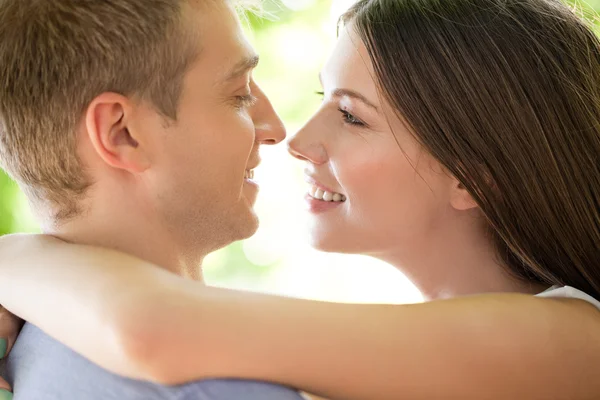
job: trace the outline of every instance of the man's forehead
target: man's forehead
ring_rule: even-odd
[[[198,61],[217,73],[217,83],[233,81],[243,76],[250,70],[257,66],[259,58],[256,52],[249,42],[241,26],[238,15],[232,6],[230,1],[220,0],[214,1],[221,6],[215,6],[205,10],[199,14],[195,24],[199,33],[198,40],[202,52]]]

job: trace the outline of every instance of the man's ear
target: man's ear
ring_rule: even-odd
[[[129,128],[133,110],[131,102],[127,97],[114,93],[107,92],[96,97],[90,104],[86,112],[85,121],[88,136],[95,151],[104,162],[112,167],[134,173],[141,173],[149,167],[149,160],[145,151],[140,145],[139,138],[134,137]]]
[[[464,211],[479,207],[475,201],[471,195],[466,189],[463,184],[454,178],[453,179],[451,191],[451,204],[453,208],[460,211]]]

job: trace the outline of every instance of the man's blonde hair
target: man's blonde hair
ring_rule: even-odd
[[[114,92],[150,101],[167,118],[175,121],[184,76],[200,49],[193,37],[191,26],[183,22],[185,0],[0,0],[0,164],[30,195],[50,204],[58,210],[53,217],[59,220],[77,215],[79,201],[91,183],[76,154],[76,127],[90,102],[102,92]]]

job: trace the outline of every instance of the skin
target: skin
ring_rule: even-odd
[[[5,355],[9,353],[16,340],[19,332],[23,325],[24,321],[19,318],[16,318],[1,306],[0,307],[0,338],[5,338],[7,341],[6,354],[0,354],[0,366]],[[11,390],[10,385],[5,380],[0,378],[0,390]]]
[[[594,400],[600,392],[600,383],[594,379],[600,359],[600,346],[598,309],[582,300],[541,298],[522,294],[491,294],[428,302],[417,305],[358,305],[315,302],[203,287],[128,255],[100,248],[68,245],[50,237],[16,237],[0,239],[0,291],[5,308],[36,325],[87,358],[115,373],[166,384],[175,384],[213,377],[231,377],[264,380],[296,387],[332,399],[366,400],[379,399],[513,399]],[[39,299],[44,299],[44,309],[54,311],[40,313]]]
[[[259,186],[245,178],[246,170],[253,169],[260,164],[259,146],[279,143],[286,137],[285,129],[267,97],[252,78],[252,72],[258,61],[258,57],[242,32],[236,13],[228,3],[215,2],[210,7],[192,2],[185,5],[185,23],[191,24],[201,50],[200,56],[186,73],[176,121],[167,120],[147,101],[114,93],[102,93],[89,104],[78,126],[78,156],[94,184],[87,194],[83,205],[86,212],[66,222],[52,220],[53,209],[44,207],[36,200],[36,213],[41,223],[43,232],[69,243],[91,245],[118,250],[157,264],[178,275],[197,281],[202,281],[201,264],[207,254],[234,241],[250,237],[258,228],[258,219],[253,209]],[[0,336],[8,338],[9,350],[22,323],[0,308]],[[9,388],[8,384],[0,378],[0,388]]]
[[[91,102],[79,127],[78,153],[95,183],[85,202],[86,213],[65,224],[46,224],[43,231],[68,242],[101,246],[120,250],[158,264],[177,274],[197,280],[201,279],[200,265],[207,254],[236,240],[247,238],[257,230],[258,222],[253,207],[259,188],[244,178],[246,170],[255,168],[260,162],[259,147],[264,144],[276,144],[285,138],[285,130],[269,101],[252,78],[252,70],[256,65],[256,54],[245,38],[233,10],[222,4],[200,10],[191,9],[193,17],[188,15],[198,30],[200,56],[185,76],[177,121],[166,121],[150,103],[111,93],[103,93]]]
[[[600,386],[592,376],[600,360],[600,349],[598,309],[580,300],[535,298],[529,294],[542,290],[507,279],[482,235],[484,226],[476,206],[463,188],[421,149],[378,93],[364,49],[352,31],[346,31],[322,74],[326,100],[316,115],[290,143],[291,153],[307,162],[307,173],[326,186],[347,196],[347,202],[323,212],[313,212],[313,244],[322,250],[367,253],[390,262],[411,276],[430,298],[458,297],[411,306],[329,304],[200,287],[160,268],[130,256],[98,248],[71,246],[48,237],[13,237],[0,240],[0,292],[5,306],[106,368],[123,375],[171,384],[202,378],[228,376],[267,380],[305,389],[333,398],[356,399],[429,399],[433,398],[468,399],[596,399]],[[381,110],[379,114],[339,93],[339,88],[357,91]],[[60,315],[36,315],[35,297],[47,299]],[[80,320],[82,315],[88,316],[86,323],[67,327],[62,321]],[[356,119],[369,123],[369,129],[347,124]],[[459,295],[489,292],[520,292],[516,294]],[[49,283],[40,288],[32,278]],[[67,300],[72,295],[79,299],[76,305]],[[188,357],[200,353],[206,357]]]
[[[432,157],[421,146],[380,92],[374,78],[374,70],[365,46],[349,25],[342,31],[337,45],[320,75],[324,90],[324,103],[311,120],[290,140],[289,148],[292,155],[305,162],[307,181],[345,195],[347,200],[325,211],[312,209],[309,214],[312,245],[320,250],[370,255],[396,266],[413,281],[427,298],[432,299],[487,292],[511,292],[538,293],[546,288],[512,280],[496,258],[492,245],[486,238],[486,224],[477,205],[466,190]]]

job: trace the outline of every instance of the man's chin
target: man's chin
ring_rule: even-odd
[[[259,227],[259,219],[254,210],[250,209],[247,215],[240,219],[237,228],[237,238],[234,240],[243,240],[248,239],[254,235],[257,231]]]
[[[212,236],[215,240],[211,243],[213,247],[209,247],[208,254],[222,249],[236,242],[242,241],[250,238],[257,232],[259,223],[258,224],[258,219],[253,213],[253,218],[246,217],[238,219],[237,223],[229,228],[228,230],[221,230],[219,233]]]

